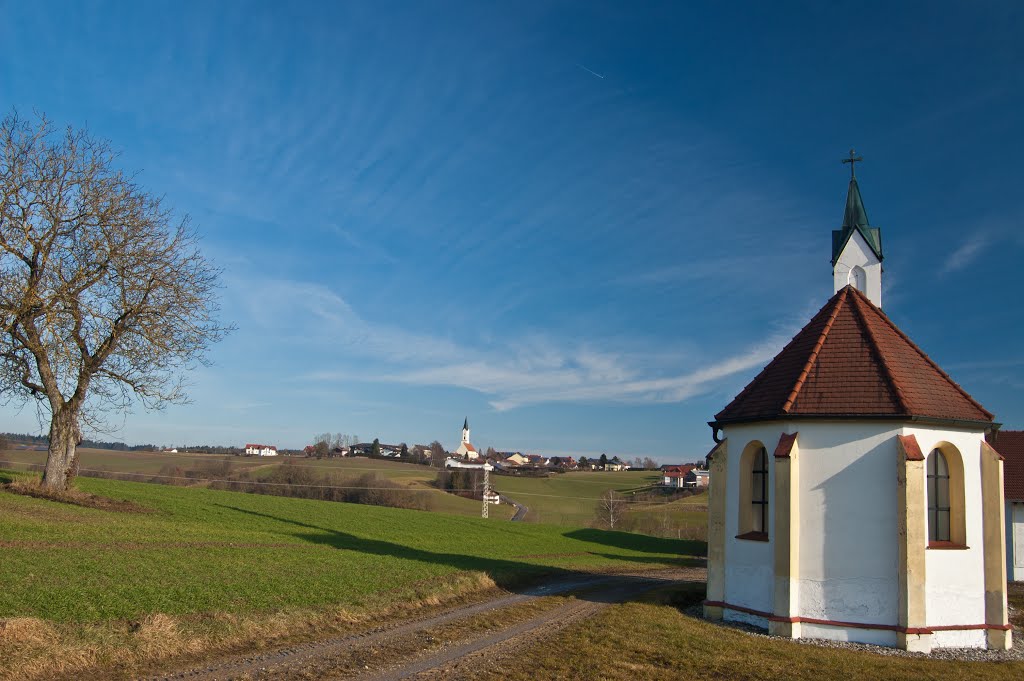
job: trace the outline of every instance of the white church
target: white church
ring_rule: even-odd
[[[924,353],[881,311],[882,244],[880,230],[870,226],[852,166],[843,227],[833,232],[834,296],[710,424],[717,444],[709,456],[711,468],[706,618],[745,621],[780,636],[863,642],[925,652],[942,647],[1011,648],[1011,629],[1008,623],[1002,457],[985,439],[997,427],[992,416]]]
[[[470,429],[468,425],[468,416],[464,422],[462,433],[462,439],[459,447],[455,452],[455,454],[465,459],[472,460],[479,458],[479,453],[470,441]]]

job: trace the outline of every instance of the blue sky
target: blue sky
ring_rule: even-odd
[[[707,424],[831,295],[831,231],[841,223],[849,170],[838,162],[852,145],[866,158],[857,173],[871,222],[884,230],[886,313],[1007,427],[1024,428],[1024,321],[1019,270],[1024,248],[1024,131],[1024,13],[1019,3],[785,3],[692,7],[687,3],[181,3],[0,3],[0,110],[42,111],[59,124],[84,125],[122,150],[122,166],[142,171],[140,182],[196,221],[207,254],[224,269],[223,316],[239,330],[211,352],[213,366],[191,374],[193,404],[119,418],[109,439],[173,445],[257,441],[298,448],[324,430],[412,444],[436,439],[453,449],[468,415],[477,446],[550,453],[611,453],[673,461],[697,459],[712,445]],[[35,410],[7,408],[0,430],[39,432]]]

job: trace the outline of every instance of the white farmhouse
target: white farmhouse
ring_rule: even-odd
[[[245,454],[251,456],[276,456],[278,453],[276,446],[272,446],[260,444],[245,444]]]
[[[1024,581],[1024,431],[999,431],[990,440],[996,449],[1004,458],[1004,484],[1007,562],[1008,575],[1011,581]]]
[[[494,470],[494,466],[487,462],[470,463],[458,458],[450,457],[445,460],[444,467],[447,468],[468,469],[485,470],[490,471]]]
[[[747,621],[784,637],[858,641],[926,652],[938,647],[1011,648],[1011,632],[1007,617],[1002,458],[984,439],[994,426],[991,415],[924,354],[880,309],[881,273],[880,232],[869,228],[855,178],[851,178],[844,225],[833,256],[836,294],[765,368],[711,423],[717,444],[711,454],[707,599],[704,608],[707,618]],[[841,265],[854,275],[839,277]]]

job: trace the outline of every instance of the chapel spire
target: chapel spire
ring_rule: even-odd
[[[855,164],[864,160],[852,148],[848,157],[841,160],[843,164],[849,163],[851,172],[843,220],[841,228],[832,232],[832,260],[835,292],[850,284],[865,293],[875,305],[881,307],[881,280],[883,255],[880,229],[870,225],[855,173]]]

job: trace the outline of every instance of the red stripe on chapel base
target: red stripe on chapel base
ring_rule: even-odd
[[[982,630],[1010,630],[1012,625],[995,625],[981,624],[959,625],[938,625],[921,628],[909,628],[886,624],[874,624],[828,620],[804,617],[789,617],[777,616],[771,613],[735,605],[720,601],[704,601],[704,606],[719,607],[745,613],[764,618],[769,621],[793,623],[803,623],[827,626],[874,630],[894,631],[899,633],[916,634],[929,634],[939,631]]]

